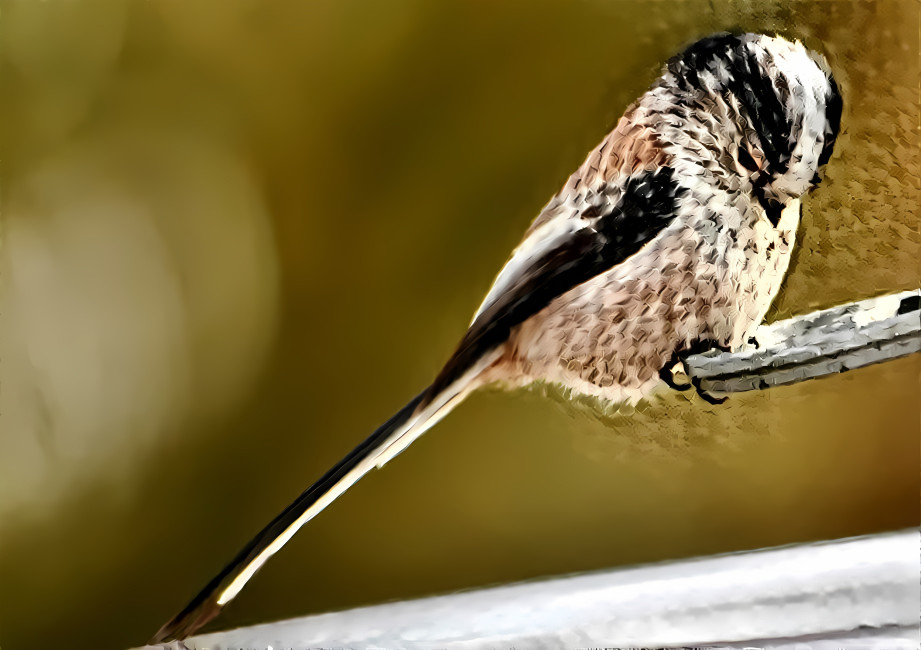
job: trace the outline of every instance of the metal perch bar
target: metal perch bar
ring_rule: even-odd
[[[921,351],[921,290],[914,290],[870,299],[815,312],[759,327],[754,337],[754,344],[738,352],[723,352],[715,350],[687,357],[684,361],[689,376],[699,383],[700,388],[709,393],[729,393],[768,388],[837,373],[897,358]]]
[[[198,636],[184,642],[194,650],[346,648],[453,648],[702,647],[740,648],[745,647],[788,649],[877,648],[917,650],[920,642],[919,531],[906,531],[666,563],[505,586],[457,594],[367,607]],[[182,648],[176,643],[161,647]]]

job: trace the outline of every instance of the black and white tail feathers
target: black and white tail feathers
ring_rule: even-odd
[[[160,643],[183,638],[193,633],[220,613],[221,609],[232,600],[270,557],[284,546],[298,530],[371,470],[382,466],[401,452],[454,408],[478,385],[477,378],[493,359],[488,357],[462,374],[458,379],[451,381],[444,375],[440,376],[441,386],[434,384],[420,393],[306,490],[254,537],[224,569],[216,576],[191,600],[187,606],[163,626],[150,642]]]

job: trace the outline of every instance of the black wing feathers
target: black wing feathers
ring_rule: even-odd
[[[612,268],[637,252],[671,222],[675,215],[678,199],[686,190],[675,182],[673,169],[665,167],[630,177],[627,181],[620,201],[610,210],[573,233],[566,243],[544,254],[523,271],[515,283],[476,318],[453,355],[431,387],[429,396],[434,396],[461,376],[483,355],[508,339],[512,329],[547,306],[552,300],[573,288]]]

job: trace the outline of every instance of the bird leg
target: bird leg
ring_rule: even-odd
[[[676,390],[685,391],[693,387],[701,398],[711,404],[722,404],[729,398],[725,396],[719,397],[714,395],[702,387],[699,378],[690,376],[685,359],[690,356],[703,353],[712,350],[717,350],[721,352],[731,352],[730,347],[710,340],[699,340],[675,352],[660,372],[660,377],[665,384]],[[676,370],[680,366],[679,373],[688,378],[687,383],[678,383],[675,378]]]

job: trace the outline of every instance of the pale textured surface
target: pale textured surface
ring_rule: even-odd
[[[827,648],[913,650],[921,643],[918,614],[921,609],[921,592],[918,585],[918,531],[905,532],[665,564],[502,587],[456,595],[389,604],[199,636],[184,642],[190,649],[275,648],[469,648],[684,647],[695,646],[823,649]],[[157,647],[180,648],[175,644]]]

